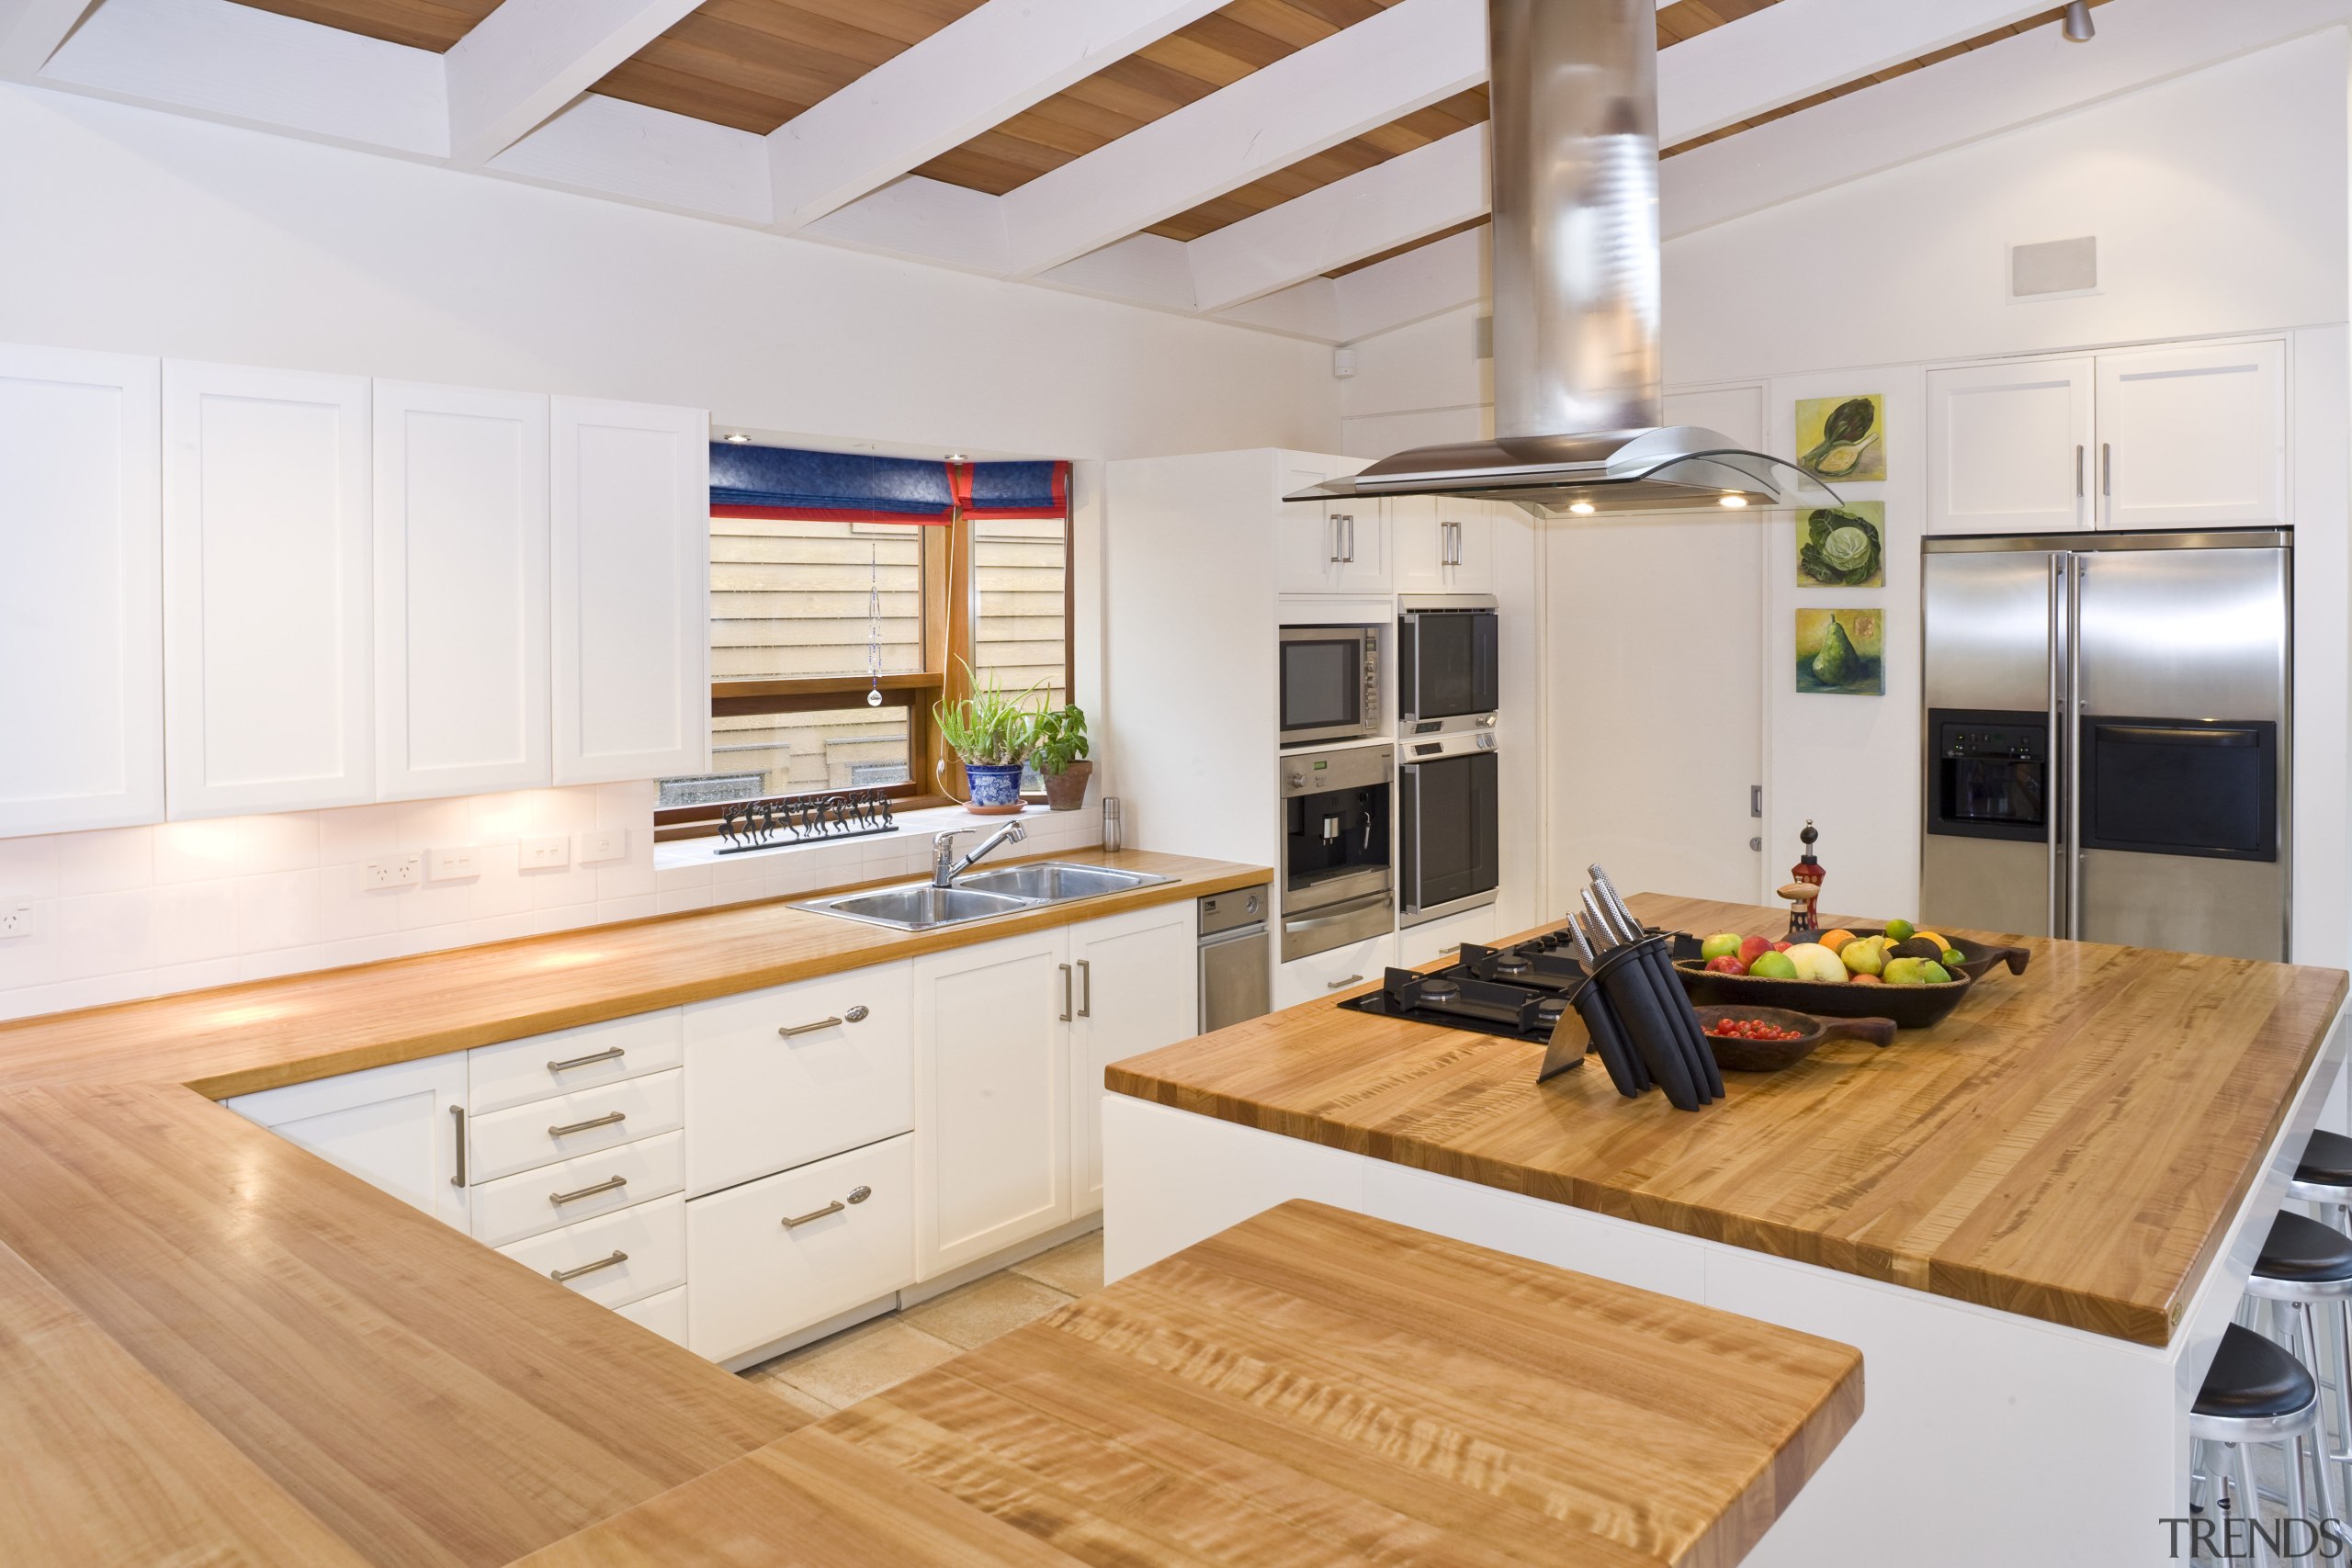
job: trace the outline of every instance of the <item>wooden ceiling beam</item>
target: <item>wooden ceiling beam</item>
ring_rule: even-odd
[[[0,80],[30,81],[67,39],[94,4],[94,0],[0,0]]]
[[[481,165],[530,132],[697,6],[699,0],[505,0],[444,55],[449,111],[451,161],[462,166]]]
[[[1216,9],[1218,0],[990,0],[781,125],[769,138],[775,229],[797,231]]]

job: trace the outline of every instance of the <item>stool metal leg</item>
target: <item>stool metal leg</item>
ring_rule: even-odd
[[[2261,1517],[2259,1501],[2254,1484],[2245,1444],[2241,1443],[2226,1444],[2231,1468],[2231,1487],[2233,1494],[2232,1517],[2245,1520],[2249,1551],[2259,1552],[2261,1561],[2268,1562],[2271,1568],[2278,1568],[2274,1553],[2256,1544],[2258,1538],[2252,1530],[2252,1526],[2259,1523]],[[2224,1551],[2228,1551],[2233,1544],[2225,1532],[2223,1539]],[[2229,1526],[2225,1520],[2223,1528],[2227,1533]]]
[[[2336,1449],[2327,1455],[2329,1461],[2338,1469],[2337,1498],[2352,1507],[2352,1303],[2338,1303],[2334,1315],[2334,1346],[2336,1372],[2333,1401],[2336,1416]],[[2322,1441],[2324,1446],[2324,1426],[2323,1422]]]

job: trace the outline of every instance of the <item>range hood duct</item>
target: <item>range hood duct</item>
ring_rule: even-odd
[[[1493,441],[1416,448],[1285,498],[1292,501],[1423,494],[1489,498],[1573,512],[1683,511],[1717,504],[1782,506],[1816,483],[1793,466],[1698,426],[1663,426],[1656,0],[1489,0],[1495,431]]]

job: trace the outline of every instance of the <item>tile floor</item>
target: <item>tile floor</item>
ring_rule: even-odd
[[[825,1415],[876,1394],[1100,1288],[1102,1282],[1102,1236],[1099,1230],[916,1305],[873,1319],[746,1370],[742,1375],[789,1403],[816,1415]]]

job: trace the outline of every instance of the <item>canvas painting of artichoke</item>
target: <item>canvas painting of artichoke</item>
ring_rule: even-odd
[[[1800,510],[1797,514],[1797,585],[1803,587],[1882,587],[1884,582],[1884,502],[1858,502],[1842,508],[1824,507]]]
[[[1795,690],[1801,694],[1884,695],[1883,610],[1800,608],[1795,611]]]
[[[1799,466],[1834,485],[1841,481],[1869,482],[1885,480],[1887,474],[1883,438],[1883,396],[1873,394],[1796,401],[1795,443]]]

